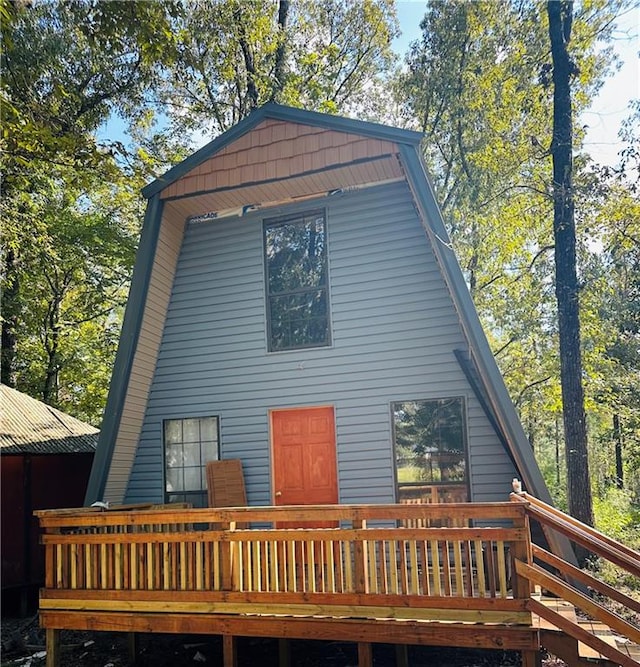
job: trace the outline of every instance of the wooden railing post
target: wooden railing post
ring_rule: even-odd
[[[532,583],[526,578],[518,574],[514,561],[518,560],[527,564],[531,564],[531,538],[529,520],[523,508],[521,516],[513,519],[513,524],[514,528],[522,528],[526,536],[525,541],[519,540],[512,542],[511,547],[512,569],[511,567],[513,597],[517,599],[528,599],[532,591]]]
[[[369,593],[369,576],[368,551],[366,541],[361,539],[357,539],[354,544],[354,550],[355,588],[357,593]],[[358,667],[371,667],[373,663],[372,660],[372,647],[370,643],[366,642],[358,642]],[[352,524],[353,528],[361,530],[366,528],[366,520],[357,520],[353,519]]]
[[[55,547],[52,543],[45,544],[45,588],[54,588],[55,576],[55,566],[54,559]],[[56,531],[48,529],[45,529],[44,533],[49,534]]]
[[[511,572],[512,582],[513,597],[517,599],[525,599],[529,600],[533,591],[533,583],[528,579],[519,574],[516,563],[519,561],[530,565],[532,561],[532,555],[531,536],[529,519],[523,507],[522,512],[520,517],[513,519],[513,524],[514,528],[524,528],[525,540],[519,540],[512,542],[510,550],[512,562]],[[521,660],[523,667],[539,667],[541,664],[541,656],[539,650],[521,650]]]
[[[368,558],[366,541],[359,539],[354,542],[354,551],[355,589],[357,593],[369,593],[369,588],[368,563]],[[366,528],[366,520],[353,520],[352,524],[353,528],[358,530]]]
[[[220,554],[221,558],[222,586],[222,590],[233,591],[233,578],[234,580],[233,566],[236,544],[231,540],[227,538],[226,542],[221,544]],[[230,538],[230,534],[235,527],[235,522],[231,522],[222,524],[222,529]]]

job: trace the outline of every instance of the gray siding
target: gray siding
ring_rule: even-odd
[[[162,494],[162,419],[176,417],[218,415],[221,421],[221,457],[243,459],[250,504],[271,503],[268,410],[274,408],[329,404],[335,406],[341,502],[389,502],[395,499],[390,408],[391,401],[448,396],[466,397],[473,500],[504,500],[515,472],[456,361],[452,350],[466,346],[458,318],[405,184],[398,183],[319,201],[326,208],[329,241],[332,347],[276,353],[267,353],[262,240],[262,219],[280,214],[271,210],[260,215],[187,225],[138,449],[125,501],[161,500]],[[308,202],[297,209],[317,208],[318,202]]]

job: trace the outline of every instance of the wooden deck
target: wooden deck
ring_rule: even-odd
[[[539,549],[531,544],[528,517],[530,506],[527,502],[438,504],[356,505],[206,509],[183,508],[39,511],[46,554],[46,583],[40,595],[40,619],[47,632],[48,667],[59,665],[58,630],[67,629],[223,635],[225,665],[235,665],[235,636],[344,640],[358,643],[360,666],[371,665],[370,642],[520,650],[525,667],[534,665],[544,625],[550,617],[558,633],[567,631],[558,622],[576,623],[545,607],[532,593],[535,585],[554,585],[533,561]],[[308,527],[329,522],[332,528]]]
[[[226,637],[255,635],[281,637],[348,639],[359,643],[380,642],[514,649],[529,653],[537,648],[531,613],[526,607],[530,585],[511,579],[511,557],[529,558],[529,533],[524,508],[512,503],[478,504],[462,503],[447,505],[344,506],[122,511],[64,511],[39,512],[46,552],[47,577],[40,601],[41,623],[49,630],[82,629],[221,634]],[[318,521],[335,522],[336,528],[296,528]],[[233,664],[233,650],[228,646],[227,664]],[[250,528],[237,530],[237,523]]]

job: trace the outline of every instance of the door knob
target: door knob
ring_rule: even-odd
[[[282,492],[281,491],[277,491],[275,494],[275,497],[280,497],[282,496]]]

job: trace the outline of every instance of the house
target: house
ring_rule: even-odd
[[[517,476],[528,491],[548,503],[550,497],[487,342],[448,237],[420,154],[421,133],[268,103],[143,189],[148,205],[100,439],[85,501],[206,503],[205,462],[216,459],[242,459],[249,505],[504,500]]]
[[[28,594],[44,583],[44,550],[39,544],[38,522],[33,516],[33,510],[80,506],[83,502],[98,437],[98,429],[14,389],[0,384],[0,431],[2,596],[5,610],[13,601],[20,602],[24,613],[28,598]]]

